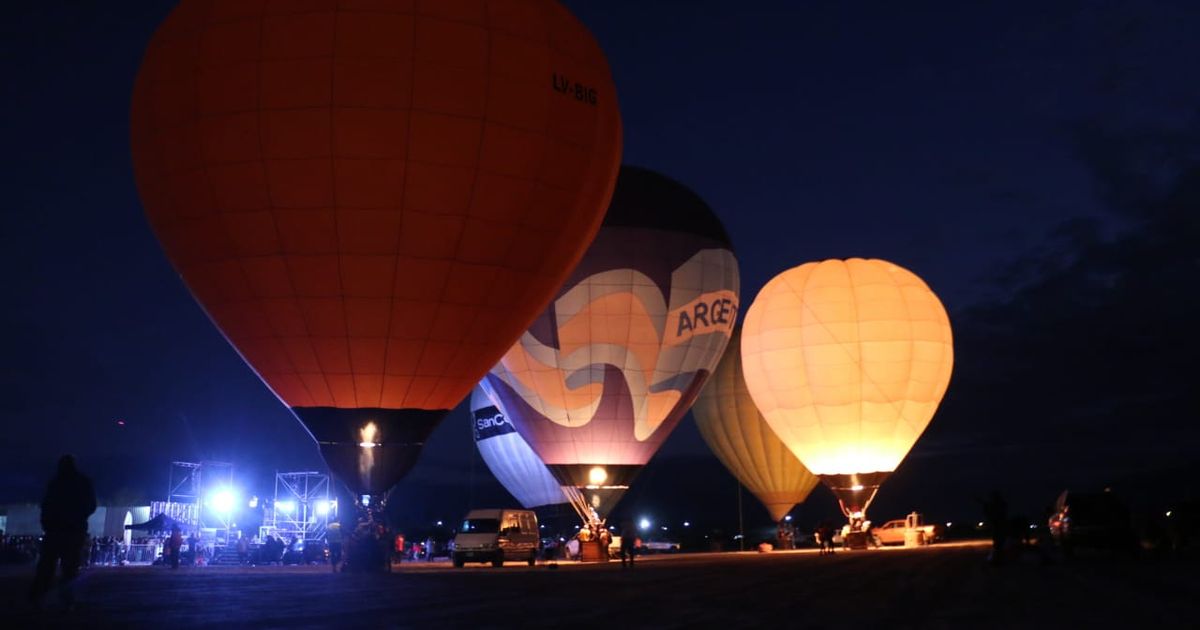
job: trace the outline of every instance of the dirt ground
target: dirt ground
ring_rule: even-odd
[[[646,558],[630,571],[617,564],[524,567],[515,563],[500,569],[476,565],[457,570],[444,563],[407,564],[389,575],[335,574],[326,567],[207,568],[171,570],[159,567],[91,569],[81,577],[78,606],[70,613],[51,603],[40,613],[23,602],[32,567],[4,569],[0,576],[3,627],[239,627],[275,628],[364,627],[475,627],[738,628],[774,625],[789,628],[956,628],[1195,627],[1200,621],[1200,581],[1193,561],[1093,558],[1044,566],[1033,556],[996,568],[985,563],[987,548],[980,544],[943,544],[920,548],[840,552],[831,558],[807,552],[692,554]]]

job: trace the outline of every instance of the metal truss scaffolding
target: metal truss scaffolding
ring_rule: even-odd
[[[275,533],[286,538],[295,537],[300,540],[316,540],[324,538],[330,516],[336,515],[337,505],[336,499],[330,500],[329,475],[317,472],[298,472],[276,473],[275,494],[270,511],[270,524]]]
[[[164,513],[181,524],[186,529],[199,533],[206,529],[213,530],[218,542],[222,543],[227,539],[232,526],[230,514],[214,509],[208,503],[216,492],[231,492],[233,479],[233,464],[213,461],[193,462],[177,462],[171,462],[169,477],[167,500],[152,502],[151,515]]]

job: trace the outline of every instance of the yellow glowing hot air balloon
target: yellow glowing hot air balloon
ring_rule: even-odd
[[[780,521],[795,505],[804,501],[818,482],[817,478],[795,457],[767,424],[751,398],[744,379],[739,342],[740,332],[735,332],[721,360],[692,408],[694,418],[704,440],[722,463],[744,486],[762,502],[775,521]]]
[[[780,273],[761,290],[746,315],[741,345],[747,388],[768,423],[794,454],[833,490],[847,516],[860,519],[886,476],[896,469],[930,421],[947,388],[952,369],[953,355],[950,321],[942,304],[921,278],[894,264],[880,260],[848,259],[805,264]]]

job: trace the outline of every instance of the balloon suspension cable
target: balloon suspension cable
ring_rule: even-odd
[[[867,473],[820,475],[822,480],[830,489],[838,500],[839,507],[852,526],[861,524],[865,522],[867,510],[875,497],[880,486],[891,472],[874,472]]]
[[[598,531],[602,521],[594,509],[593,509],[580,489],[574,486],[562,486],[565,495],[568,499],[571,506],[580,518],[582,522],[594,531]]]
[[[840,498],[838,500],[839,506],[844,516],[848,518],[851,522],[864,519],[867,511],[877,492],[877,488],[871,490],[865,501],[862,501],[861,506],[848,506],[847,503]]]

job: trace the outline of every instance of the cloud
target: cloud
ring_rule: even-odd
[[[1196,427],[1198,337],[1194,328],[1200,320],[1200,301],[1195,290],[1200,267],[1200,136],[1193,132],[1117,132],[1092,125],[1074,126],[1077,154],[1093,175],[1107,207],[1124,221],[1125,228],[1108,237],[1094,220],[1071,220],[1056,227],[1041,245],[1002,268],[991,278],[1007,296],[969,308],[955,318],[957,370],[938,420],[929,428],[930,454],[939,452],[938,441],[951,440],[950,450],[984,450],[998,454],[1021,449],[1023,464],[1037,466],[1048,474],[1067,472],[1102,455],[1100,463],[1112,471],[1148,465],[1166,466],[1193,458],[1200,449],[1200,427]]]

